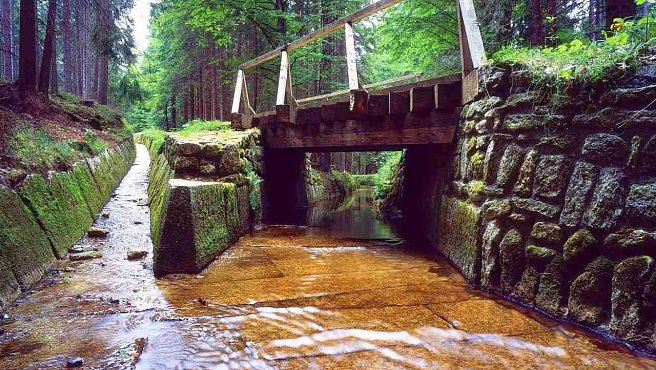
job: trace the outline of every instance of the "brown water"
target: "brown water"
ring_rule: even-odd
[[[86,368],[130,368],[137,338],[147,338],[147,344],[136,366],[140,369],[331,369],[424,368],[437,369],[569,369],[596,368],[639,369],[656,368],[656,361],[634,355],[620,347],[504,302],[470,287],[445,260],[409,246],[371,212],[368,192],[356,192],[349,205],[311,210],[309,224],[322,227],[268,227],[242,239],[201,274],[157,280],[152,277],[152,258],[139,262],[126,261],[128,248],[152,248],[148,235],[148,210],[145,205],[148,158],[145,149],[139,145],[137,162],[105,209],[110,219],[100,219],[98,225],[112,230],[104,245],[86,238],[81,244],[97,244],[105,255],[102,259],[82,262],[64,262],[17,305],[8,311],[2,326],[6,333],[0,337],[0,368],[64,368],[66,360],[77,355],[85,359]]]

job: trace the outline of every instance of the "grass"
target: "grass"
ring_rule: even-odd
[[[177,132],[178,135],[183,136],[189,136],[193,134],[201,132],[214,131],[223,131],[230,130],[230,123],[221,121],[209,121],[193,120],[183,125],[182,129]]]
[[[67,140],[59,141],[50,136],[44,129],[35,129],[31,125],[23,123],[18,126],[13,132],[8,141],[8,152],[11,157],[24,168],[29,170],[50,169],[69,168],[74,162],[87,157],[98,154],[103,151],[108,147],[107,143],[99,139],[90,131],[85,133],[83,141]]]

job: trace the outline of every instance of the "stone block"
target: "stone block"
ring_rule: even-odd
[[[650,182],[652,183],[635,184],[630,187],[629,194],[626,203],[626,212],[631,222],[637,225],[652,226],[656,225],[656,182]]]
[[[623,230],[609,234],[604,240],[604,249],[609,253],[615,256],[624,257],[632,255],[653,253],[656,249],[656,233],[650,232],[640,229],[625,229]]]
[[[511,186],[517,177],[520,165],[522,164],[523,154],[523,150],[517,145],[513,143],[508,144],[500,161],[496,180],[499,187],[504,188]]]
[[[543,197],[553,199],[560,197],[567,182],[568,164],[566,158],[562,155],[546,155],[541,157],[536,170],[535,189],[536,194]]]
[[[481,281],[481,285],[486,288],[490,288],[498,286],[500,273],[498,260],[499,252],[499,240],[500,242],[502,232],[500,223],[496,220],[491,222],[487,225],[482,237],[482,258]]]
[[[196,157],[200,157],[203,149],[199,143],[195,142],[188,142],[176,141],[174,148],[174,152],[175,156]]]
[[[605,167],[600,171],[599,178],[596,185],[592,199],[583,217],[583,224],[590,228],[600,230],[608,230],[616,226],[624,206],[626,189],[625,180],[625,176],[621,169],[614,167]]]
[[[532,266],[539,270],[543,268],[555,258],[558,254],[557,252],[549,248],[544,247],[535,245],[528,245],[526,248],[526,258],[528,263]]]
[[[546,115],[536,114],[510,114],[505,118],[504,125],[505,129],[511,132],[521,132],[543,130],[557,130],[567,127],[567,119],[562,115],[550,114]]]
[[[548,219],[552,219],[557,216],[557,215],[560,210],[561,209],[557,206],[549,204],[533,199],[528,199],[513,197],[511,200],[513,207],[521,211],[525,211],[529,213],[544,217]]]
[[[602,325],[608,322],[610,316],[611,302],[611,284],[613,273],[613,265],[611,261],[604,257],[600,257],[595,260],[586,266],[585,271],[576,278],[571,285],[568,303],[568,314],[569,318],[578,323],[595,327]]]
[[[611,161],[626,163],[628,152],[628,146],[625,140],[616,135],[605,133],[599,133],[587,136],[582,147],[582,154],[585,159],[594,163],[603,164],[607,164]]]
[[[578,227],[581,221],[583,215],[586,209],[586,202],[593,188],[594,182],[597,176],[597,167],[587,162],[577,162],[573,172],[566,192],[563,210],[560,217],[560,222],[565,225],[571,227]]]
[[[565,265],[569,268],[576,269],[585,265],[598,253],[598,241],[587,229],[580,229],[567,239],[563,247],[563,256]]]
[[[551,244],[556,244],[560,242],[562,237],[562,231],[560,226],[556,224],[552,223],[542,222],[536,222],[533,226],[533,228],[531,232],[531,236],[533,239]]]
[[[540,281],[538,286],[538,290],[535,301],[537,307],[555,316],[562,316],[565,311],[562,307],[564,299],[564,293],[565,283],[563,261],[562,257],[556,256],[552,261],[548,263],[544,271],[540,276]]]
[[[516,182],[514,190],[514,194],[523,197],[530,197],[532,194],[533,182],[539,154],[537,150],[533,149],[528,151],[520,168],[517,182]]]
[[[612,334],[629,342],[635,344],[639,344],[647,342],[648,338],[643,337],[642,328],[644,324],[644,313],[642,309],[642,298],[644,287],[654,268],[654,261],[652,257],[646,256],[638,256],[626,259],[615,266],[612,281],[612,295],[611,299],[612,307],[612,313],[609,327]]]
[[[475,283],[480,282],[481,260],[481,245],[478,237],[481,212],[478,208],[466,202],[444,196],[442,196],[440,204],[440,213],[438,229],[438,250],[456,266],[458,267],[468,281]]]
[[[509,199],[503,199],[499,200],[491,200],[484,203],[482,207],[484,219],[490,220],[503,217],[508,215],[511,211],[511,203]]]
[[[642,156],[643,158],[643,165],[644,169],[651,170],[656,170],[656,134],[649,139],[649,140],[645,146],[644,151]]]
[[[517,229],[510,229],[504,236],[499,245],[499,255],[501,270],[500,283],[502,291],[507,294],[511,293],[520,279],[525,267],[525,249],[521,232]]]
[[[514,290],[511,295],[516,298],[528,304],[533,304],[535,301],[535,297],[537,293],[537,289],[539,281],[539,273],[534,267],[528,266],[523,272],[521,277]]]

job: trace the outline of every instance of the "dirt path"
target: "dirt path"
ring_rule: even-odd
[[[146,201],[148,154],[142,145],[138,148],[137,161],[103,211],[110,218],[100,218],[96,225],[111,230],[107,240],[81,240],[80,245],[97,247],[104,254],[101,259],[78,262],[65,261],[9,312],[1,327],[5,332],[0,338],[0,368],[62,368],[70,357],[83,357],[87,368],[130,368],[138,338],[148,339],[136,368],[151,369],[191,368],[340,368],[372,369],[377,368],[514,369],[555,368],[562,369],[655,368],[656,361],[636,356],[616,346],[497,299],[468,286],[461,276],[443,259],[431,257],[418,250],[381,241],[362,241],[327,237],[315,229],[291,227],[268,227],[240,240],[202,274],[157,280],[152,277],[152,253],[143,261],[127,261],[128,249],[152,250],[149,234],[149,216]]]

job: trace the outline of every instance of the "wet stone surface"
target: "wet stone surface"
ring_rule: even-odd
[[[415,368],[476,369],[482,368],[645,369],[656,367],[656,361],[635,355],[561,323],[557,323],[472,288],[447,261],[391,236],[389,228],[380,238],[359,239],[313,227],[269,226],[241,239],[201,274],[173,276],[158,280],[153,278],[151,252],[138,262],[125,259],[129,249],[151,251],[148,210],[139,199],[145,200],[148,159],[145,150],[139,145],[137,161],[104,211],[109,217],[99,219],[95,225],[111,231],[102,241],[85,238],[79,245],[94,245],[102,252],[103,258],[79,262],[63,261],[33,291],[8,310],[0,325],[5,334],[0,337],[0,368],[64,369],[69,359],[83,358],[84,368],[109,369],[131,368],[135,352],[140,354],[136,369],[208,368],[301,369],[310,368],[342,369]],[[331,220],[350,219],[344,215],[332,213]],[[511,238],[506,236],[501,249],[506,251]],[[314,216],[315,224],[323,226],[342,222],[323,223]]]

